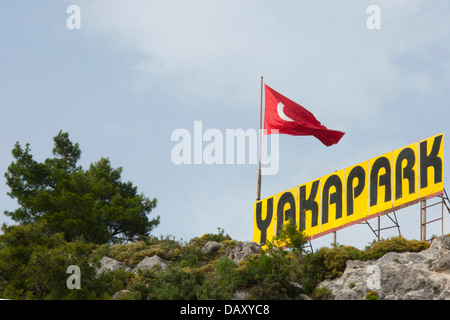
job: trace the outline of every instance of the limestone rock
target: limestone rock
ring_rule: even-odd
[[[116,292],[111,298],[111,300],[120,300],[124,298],[129,292],[129,290],[123,290]]]
[[[215,241],[209,241],[201,248],[201,252],[202,252],[205,254],[212,254],[216,253],[219,249],[223,247],[223,244],[220,243]]]
[[[232,295],[232,300],[246,300],[248,299],[250,295],[250,291],[248,290],[242,290],[235,292],[233,296]]]
[[[450,237],[444,236],[435,239],[429,249],[418,253],[408,252],[399,253],[393,252],[387,253],[378,260],[368,261],[347,261],[345,272],[340,278],[324,281],[318,287],[324,286],[331,290],[336,300],[364,300],[366,293],[375,289],[379,298],[387,300],[433,300],[450,299]]]
[[[106,256],[104,256],[100,261],[100,267],[97,272],[97,275],[99,275],[107,271],[115,271],[121,269],[125,269],[125,265],[121,262]]]
[[[256,242],[240,242],[233,248],[227,248],[226,253],[230,259],[237,263],[242,262],[240,261],[245,261],[250,255],[255,254],[260,252],[261,248]]]
[[[160,267],[163,271],[167,270],[168,262],[164,260],[155,254],[154,256],[145,258],[140,262],[138,264],[133,270],[134,273],[137,273],[139,269],[140,270],[146,270],[151,269],[156,265]]]

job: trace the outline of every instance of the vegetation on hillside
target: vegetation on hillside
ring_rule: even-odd
[[[187,242],[176,240],[172,237],[148,238],[125,244],[93,244],[80,239],[68,243],[62,234],[49,234],[44,222],[37,222],[21,226],[3,226],[4,235],[0,235],[0,297],[10,299],[109,299],[118,291],[127,290],[122,299],[144,300],[177,299],[203,300],[212,299],[230,299],[237,291],[246,291],[249,299],[303,299],[305,294],[315,299],[326,298],[328,293],[316,287],[322,280],[335,278],[343,274],[347,260],[362,260],[378,258],[388,252],[419,251],[429,247],[429,243],[396,237],[374,242],[362,250],[349,246],[339,246],[325,247],[313,252],[305,252],[303,240],[294,245],[284,237],[283,248],[276,246],[280,239],[268,245],[267,249],[251,256],[245,261],[237,264],[226,255],[227,248],[234,248],[239,241],[233,240],[220,229],[218,233],[194,238]],[[168,269],[163,271],[156,268],[135,273],[122,269],[97,275],[100,258],[107,256],[122,262],[127,267],[134,268],[143,258],[156,255],[168,261]],[[81,289],[69,289],[66,284],[69,275],[66,271],[69,265],[78,265],[81,271]],[[201,249],[211,239],[223,244],[222,248],[213,254],[204,254]],[[302,239],[302,233],[294,230],[293,236]],[[302,288],[292,285],[293,281],[300,284]]]
[[[3,224],[0,239],[0,298],[13,299],[110,299],[118,292],[123,291],[122,299],[146,300],[197,299],[231,299],[236,292],[246,292],[248,299],[303,299],[305,294],[316,299],[327,298],[328,292],[316,286],[323,280],[339,277],[344,271],[347,260],[375,259],[390,251],[421,251],[429,246],[427,242],[411,241],[398,237],[371,243],[363,251],[350,246],[335,246],[312,252],[305,251],[306,239],[295,224],[289,222],[275,239],[259,252],[238,263],[228,257],[227,252],[239,244],[222,230],[184,241],[168,236],[157,238],[151,236],[151,232],[159,223],[159,216],[153,219],[148,217],[156,205],[156,200],[137,193],[137,188],[130,182],[121,182],[121,168],[113,169],[106,157],[94,163],[86,170],[77,164],[81,154],[78,144],[70,142],[68,133],[59,132],[54,138],[53,158],[47,158],[43,163],[34,160],[28,143],[24,150],[18,142],[12,151],[14,159],[5,174],[10,196],[18,201],[19,209],[4,212],[19,225],[8,226]],[[135,273],[129,271],[145,258],[156,256],[168,261],[167,270],[155,268]],[[125,269],[97,274],[100,260],[106,256],[124,263]],[[71,274],[67,271],[70,266],[77,266],[80,272],[79,287],[75,288],[67,285]],[[209,241],[220,242],[223,246],[211,255],[201,249]]]

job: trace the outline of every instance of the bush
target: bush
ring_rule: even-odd
[[[130,299],[135,300],[146,300],[151,290],[148,285],[142,282],[135,282],[130,285],[130,290],[129,295]]]
[[[333,295],[331,291],[327,287],[323,286],[324,287],[318,287],[312,292],[311,297],[312,299],[317,300],[329,300],[333,299]]]
[[[201,289],[205,281],[208,282],[204,274],[201,272],[193,270],[189,273],[178,266],[173,267],[168,269],[167,272],[162,272],[156,273],[150,283],[149,287],[151,290],[149,297],[156,300],[197,300],[200,296],[203,300],[209,297],[208,292]],[[211,288],[210,284],[208,288]]]
[[[366,300],[378,300],[379,298],[379,297],[377,292],[373,290],[373,291],[368,292],[365,296]]]
[[[337,247],[328,248],[324,247],[315,253],[315,263],[319,268],[319,269],[322,274],[322,279],[333,279],[342,275],[345,270],[346,266],[346,262],[349,260],[359,260],[364,257],[364,253],[356,248],[349,246],[335,246]]]
[[[0,297],[11,299],[99,299],[108,298],[110,293],[108,289],[112,287],[100,278],[95,278],[96,272],[92,264],[94,262],[92,253],[96,245],[79,240],[72,242],[66,242],[62,234],[48,234],[45,221],[21,226],[2,227],[4,234],[0,236]],[[67,288],[66,283],[69,276],[66,271],[71,264],[79,267],[82,274],[81,281],[81,289],[71,290]]]
[[[288,252],[270,244],[269,243],[267,251],[262,251],[259,257],[250,257],[241,276],[242,286],[245,287],[252,287],[251,292],[251,297],[254,299],[261,299],[265,300],[278,299],[286,293],[291,271],[291,260],[287,258]]]
[[[214,270],[217,275],[215,282],[222,292],[226,296],[230,298],[238,286],[238,279],[236,274],[236,270],[238,266],[235,262],[227,257],[222,257],[216,262]]]
[[[182,247],[181,248],[180,253],[178,257],[178,261],[179,263],[185,265],[183,266],[188,266],[196,268],[201,267],[206,258],[204,253],[201,251],[201,247],[191,244],[189,244]]]
[[[407,252],[405,251],[414,252],[419,252],[429,248],[430,243],[416,240],[407,240],[400,236],[396,237],[393,237],[389,239],[383,239],[379,241],[373,241],[370,245],[365,248],[365,255],[366,259],[377,259],[389,252]]]
[[[224,229],[220,228],[216,228],[218,229],[218,233],[216,234],[206,234],[201,237],[201,239],[205,241],[205,243],[209,241],[221,242],[225,240],[231,240],[231,238],[228,234],[224,235]]]
[[[274,243],[279,243],[283,246],[301,254],[304,252],[304,247],[307,242],[306,237],[303,231],[299,231],[299,227],[291,219],[288,223],[283,225],[283,227],[278,236],[274,239]]]

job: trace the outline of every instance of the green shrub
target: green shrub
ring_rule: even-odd
[[[218,233],[216,234],[206,234],[201,237],[201,239],[205,241],[205,243],[209,241],[213,241],[220,242],[227,240],[231,240],[231,238],[228,234],[224,235],[224,229],[220,228],[216,228],[218,229]]]
[[[148,285],[142,282],[133,282],[129,287],[130,292],[129,293],[130,299],[135,300],[145,300],[150,292],[151,292],[151,290]]]
[[[148,248],[148,246],[143,242],[145,241],[138,241],[128,244],[118,244],[111,246],[109,250],[110,256],[112,258],[119,261],[123,262],[124,264],[129,266],[134,264],[134,260],[133,257],[135,253],[144,249]]]
[[[201,247],[192,244],[188,244],[180,248],[180,253],[178,256],[177,261],[181,264],[185,264],[183,265],[188,266],[196,268],[201,267],[206,258],[205,254],[201,251]]]
[[[320,270],[323,274],[323,279],[333,279],[342,275],[345,270],[346,266],[346,262],[349,260],[356,260],[361,259],[365,254],[356,248],[349,246],[337,246],[339,247],[326,248],[328,247],[321,248],[316,254],[316,262],[321,270]]]
[[[152,299],[161,300],[197,300],[201,294],[204,299],[205,297],[204,292],[201,288],[206,278],[204,273],[193,270],[191,272],[187,272],[178,266],[171,267],[165,272],[156,273],[149,286],[151,290],[148,296]]]
[[[306,289],[307,293],[312,293],[315,289],[316,285],[320,282],[325,279],[325,270],[323,264],[322,257],[315,253],[310,253],[303,256],[302,263],[298,267],[294,268],[294,274],[295,280],[299,283]]]
[[[370,245],[365,248],[365,257],[368,259],[377,259],[389,252],[419,252],[429,248],[430,243],[416,240],[407,240],[400,236],[377,241],[373,241]]]
[[[242,273],[241,280],[241,285],[244,287],[251,287],[251,297],[254,299],[277,299],[286,294],[288,283],[290,279],[291,269],[291,261],[287,258],[288,252],[270,244],[269,243],[267,251],[262,251],[259,257],[250,257]]]
[[[378,293],[374,290],[369,292],[365,295],[366,300],[378,300],[379,298]]]
[[[218,287],[222,290],[224,294],[228,295],[231,298],[234,290],[237,289],[238,283],[238,279],[236,276],[236,270],[238,266],[235,262],[227,257],[222,257],[216,262],[214,270],[218,276],[215,280]]]
[[[0,236],[0,297],[11,299],[87,299],[104,297],[105,288],[99,279],[95,279],[95,269],[91,266],[92,260],[91,254],[96,245],[78,240],[70,243],[65,241],[62,234],[48,234],[45,221],[21,226],[2,227],[4,234]],[[81,289],[69,290],[66,285],[66,281],[69,276],[66,271],[70,265],[77,265],[82,272],[81,283]]]
[[[150,248],[141,250],[134,253],[130,261],[131,265],[135,265],[137,264],[145,258],[147,257],[151,257],[156,255],[163,259],[166,259],[166,253],[160,246],[156,245]]]
[[[311,297],[312,299],[317,300],[330,300],[334,299],[334,297],[331,290],[324,286],[320,287],[316,287],[314,291],[312,292]]]
[[[292,219],[286,224],[284,224],[282,229],[274,240],[273,243],[279,242],[285,247],[290,249],[295,252],[302,253],[307,242],[306,238],[307,238],[303,231],[300,231],[298,226],[294,223]]]

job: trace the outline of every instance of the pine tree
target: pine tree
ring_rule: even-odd
[[[12,153],[15,160],[11,163],[5,175],[10,191],[7,195],[18,200],[19,208],[13,211],[5,211],[6,215],[24,226],[44,219],[51,233],[63,233],[66,241],[81,239],[94,243],[113,243],[123,241],[133,241],[142,236],[148,236],[151,230],[159,224],[159,216],[149,221],[148,215],[156,207],[157,199],[150,199],[142,194],[138,194],[137,189],[131,182],[121,182],[122,168],[113,169],[108,158],[102,158],[98,161],[91,164],[88,171],[77,165],[81,152],[78,143],[73,144],[69,138],[69,134],[61,131],[54,138],[53,158],[48,158],[43,162],[38,162],[33,159],[29,143],[24,150],[17,141]]]

